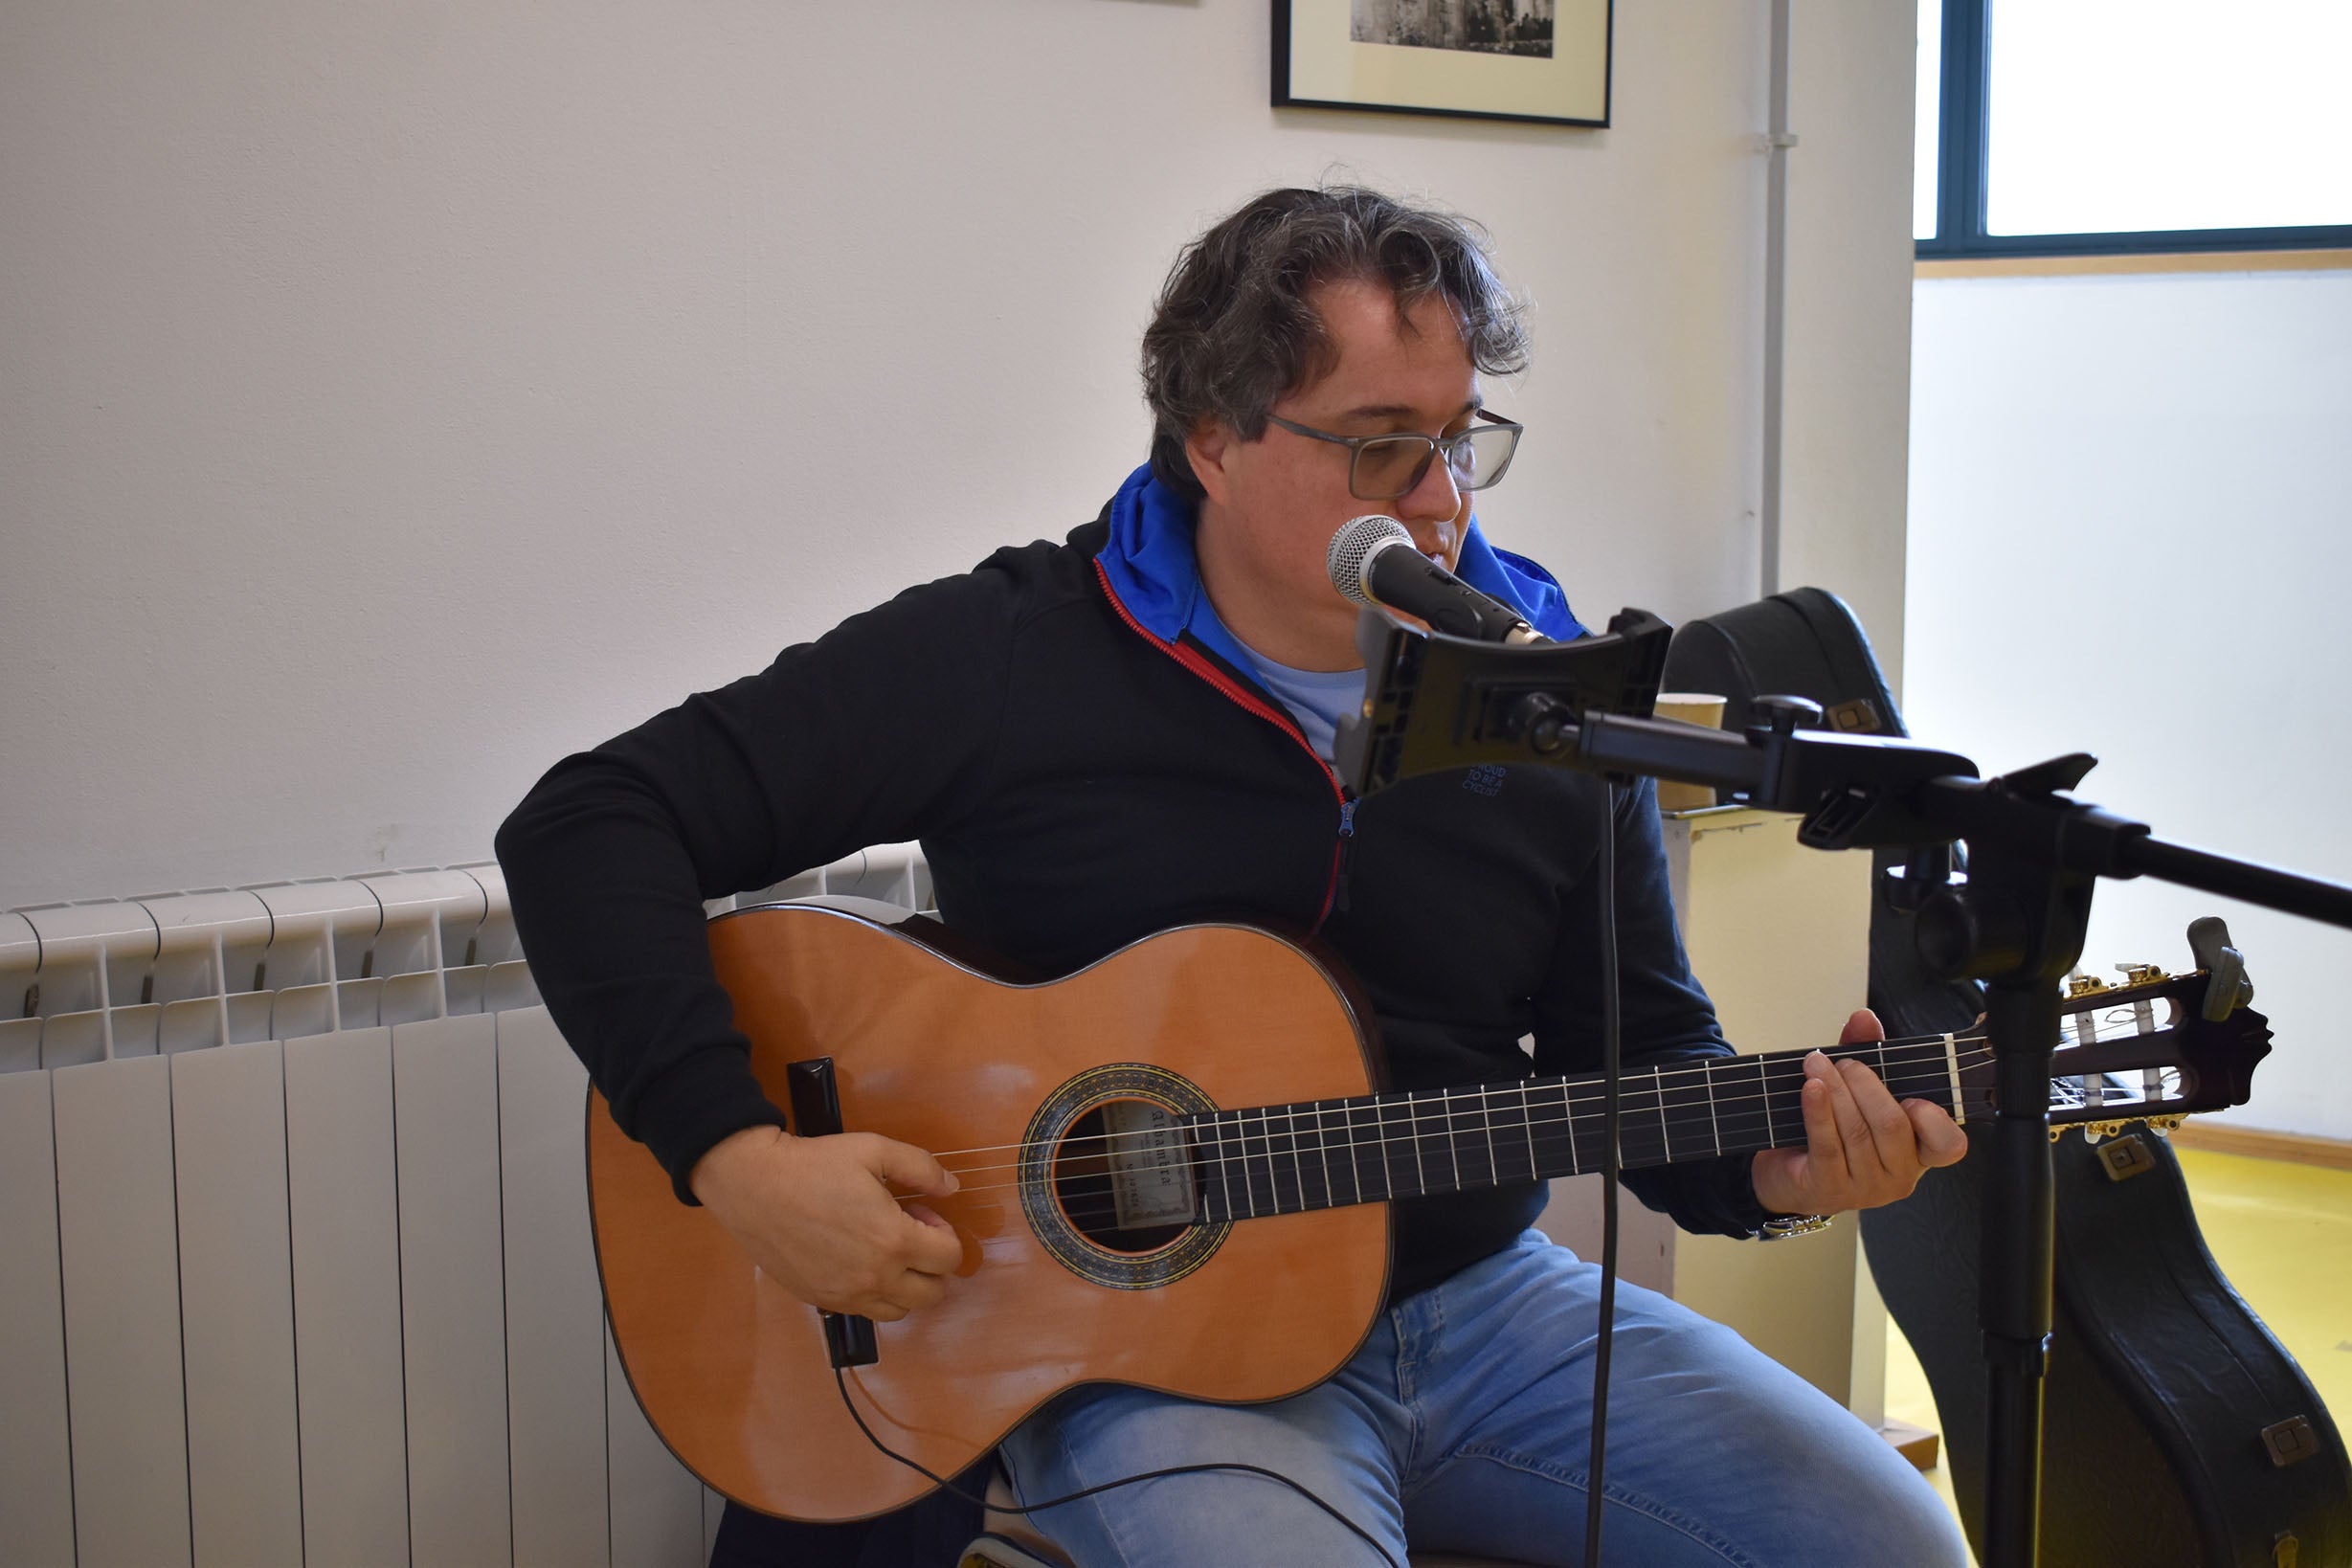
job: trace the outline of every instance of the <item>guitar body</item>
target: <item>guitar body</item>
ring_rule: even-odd
[[[721,915],[709,929],[714,958],[769,1097],[786,1106],[789,1063],[831,1059],[845,1131],[874,1131],[945,1155],[962,1189],[930,1204],[963,1238],[966,1257],[942,1304],[876,1329],[879,1361],[847,1373],[851,1400],[880,1441],[943,1476],[964,1468],[1054,1394],[1081,1382],[1113,1381],[1234,1403],[1283,1398],[1331,1376],[1363,1341],[1387,1287],[1387,1204],[1364,1203],[1244,1221],[1102,1234],[1104,1178],[1088,1179],[1089,1112],[1106,1103],[1139,1101],[1172,1113],[1362,1095],[1374,1088],[1366,1028],[1333,978],[1288,942],[1249,927],[1202,925],[1157,933],[1058,982],[1019,986],[951,959],[911,936],[821,905],[782,905]],[[874,1448],[843,1407],[818,1312],[764,1279],[715,1218],[676,1201],[668,1176],[591,1090],[588,1133],[591,1200],[600,1276],[622,1367],[651,1424],[689,1469],[726,1496],[769,1513],[816,1522],[868,1517],[919,1498],[932,1483]]]

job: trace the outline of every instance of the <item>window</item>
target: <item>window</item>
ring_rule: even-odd
[[[1919,118],[1915,230],[1919,257],[2352,247],[2352,97],[2340,84],[2345,60],[2352,57],[2352,5],[2336,0],[1920,0]]]

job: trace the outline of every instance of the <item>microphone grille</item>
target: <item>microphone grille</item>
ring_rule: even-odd
[[[1345,523],[1332,538],[1327,556],[1327,571],[1333,585],[1345,598],[1367,607],[1373,603],[1364,589],[1364,569],[1369,558],[1380,549],[1399,540],[1411,545],[1411,534],[1399,520],[1384,514],[1367,514]]]

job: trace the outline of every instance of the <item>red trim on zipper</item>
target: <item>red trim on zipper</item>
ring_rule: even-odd
[[[1102,589],[1116,613],[1128,626],[1243,708],[1278,727],[1303,748],[1329,782],[1346,823],[1347,792],[1332,768],[1313,749],[1290,714],[1273,709],[1238,684],[1203,656],[1178,642],[1165,639],[1142,625],[1127,608],[1109,581],[1099,557],[1093,563]],[[1332,866],[1323,902],[1312,928],[1318,931],[1331,912],[1336,893],[1345,849],[1345,836],[1335,840]]]

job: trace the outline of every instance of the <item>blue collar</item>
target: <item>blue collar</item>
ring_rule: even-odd
[[[1151,634],[1172,643],[1185,631],[1239,670],[1249,670],[1251,661],[1216,615],[1200,586],[1194,549],[1196,504],[1159,482],[1146,464],[1128,476],[1109,508],[1109,539],[1096,559],[1109,588],[1131,616]],[[1557,580],[1536,563],[1490,546],[1472,516],[1457,567],[1458,575],[1478,590],[1513,606],[1538,633],[1559,642],[1588,635],[1576,619]]]

